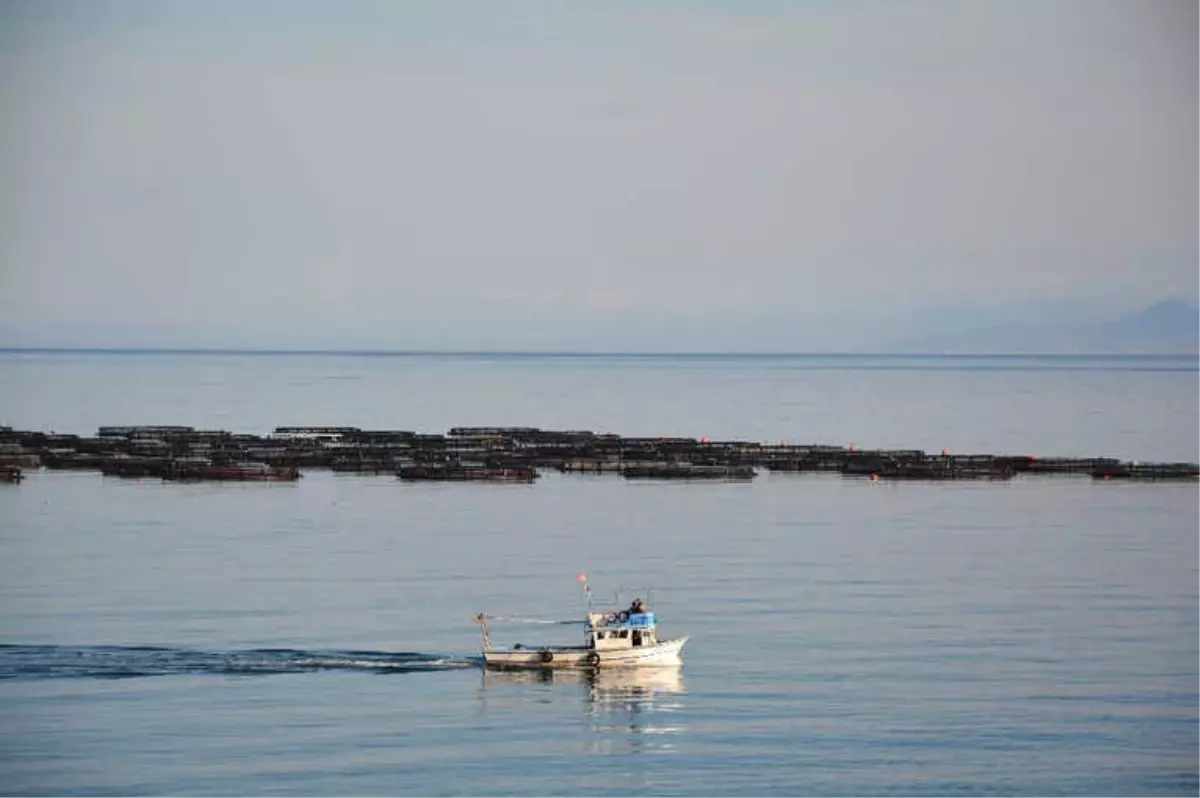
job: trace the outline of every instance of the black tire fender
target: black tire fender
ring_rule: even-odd
[[[540,653],[539,657],[542,663],[551,663],[554,659],[554,653],[549,650],[543,649]]]
[[[598,652],[592,651],[587,655],[586,660],[587,664],[592,667],[598,667],[600,663],[601,658]]]

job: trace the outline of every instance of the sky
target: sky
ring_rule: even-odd
[[[369,2],[365,0],[3,0],[0,14],[0,345],[402,349],[879,351],[898,335],[976,323],[1112,317],[1172,296],[1196,304],[1198,289],[1198,27],[1196,2],[1091,0],[971,2],[747,1]]]

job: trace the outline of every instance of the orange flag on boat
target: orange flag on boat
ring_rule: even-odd
[[[577,582],[581,583],[585,583],[587,580],[585,573],[579,573],[576,578]]]

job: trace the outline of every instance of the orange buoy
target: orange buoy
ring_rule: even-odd
[[[870,481],[873,482],[877,482],[879,478],[877,474],[872,473],[870,476]]]
[[[946,448],[942,448],[941,453],[942,456],[946,456],[948,455],[948,451]]]

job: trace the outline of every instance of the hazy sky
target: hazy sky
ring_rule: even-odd
[[[1197,292],[1198,66],[1196,2],[845,2],[407,2],[12,0],[0,5],[0,324],[17,342],[103,344],[141,334],[147,343],[449,348],[670,347],[669,329],[745,330],[783,319],[814,323],[836,317],[867,328],[872,320],[954,306],[985,310],[1037,299],[1070,308],[1130,309],[1170,295],[1195,301]]]

